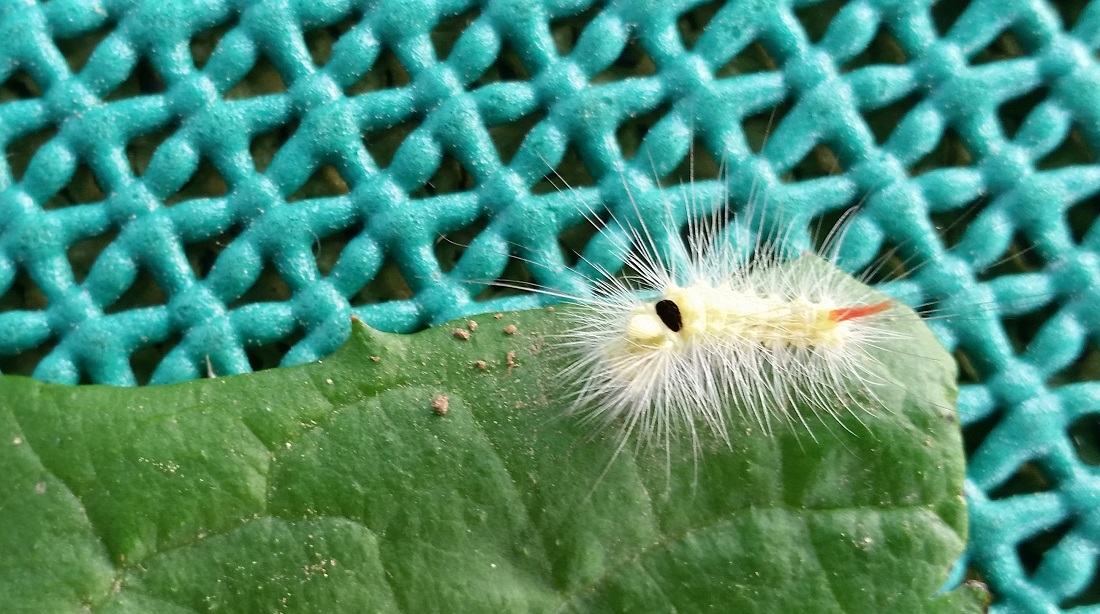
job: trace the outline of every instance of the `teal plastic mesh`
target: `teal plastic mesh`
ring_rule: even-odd
[[[751,2],[538,0],[218,1],[4,0],[0,10],[0,247],[0,369],[56,382],[161,383],[318,359],[341,345],[352,313],[383,330],[410,331],[475,312],[533,306],[545,299],[529,295],[478,297],[486,281],[506,276],[578,293],[592,269],[568,250],[588,240],[581,211],[590,206],[629,220],[693,196],[673,187],[695,172],[694,198],[728,196],[735,205],[766,199],[755,211],[808,245],[813,227],[858,204],[841,256],[853,272],[894,253],[911,273],[891,289],[914,304],[933,302],[953,317],[931,321],[969,379],[959,399],[970,455],[971,542],[955,580],[968,569],[991,585],[998,612],[1097,611],[1100,527],[1098,343],[1100,339],[1100,171],[1093,154],[1100,145],[1100,5],[1019,0],[957,2]],[[599,235],[584,247],[585,260],[615,269],[611,240]],[[727,165],[729,177],[715,181],[715,159]]]

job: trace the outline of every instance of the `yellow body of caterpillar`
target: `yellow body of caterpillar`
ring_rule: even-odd
[[[684,287],[673,285],[665,289],[660,300],[635,307],[625,331],[623,350],[633,352],[681,348],[686,345],[710,341],[716,338],[768,347],[784,345],[807,348],[816,347],[837,347],[844,343],[853,319],[881,312],[889,307],[888,303],[854,307],[839,307],[797,297],[790,299],[777,296],[761,296],[725,285],[692,284]]]

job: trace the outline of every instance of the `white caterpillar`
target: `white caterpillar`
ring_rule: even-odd
[[[738,228],[723,194],[701,212],[691,179],[683,199],[685,211],[672,211],[672,200],[665,199],[658,215],[635,204],[631,222],[614,217],[603,229],[597,211],[579,201],[582,215],[602,234],[627,272],[623,275],[581,257],[594,276],[584,276],[593,292],[583,296],[543,286],[497,280],[493,285],[537,292],[573,303],[571,329],[556,341],[570,356],[561,378],[571,383],[571,414],[601,429],[618,427],[621,437],[615,455],[633,438],[639,446],[657,445],[669,450],[674,434],[686,432],[697,455],[702,445],[700,428],[729,446],[731,412],[741,412],[768,434],[782,424],[801,423],[809,437],[816,437],[820,424],[850,425],[848,414],[857,421],[890,409],[877,398],[886,382],[874,353],[885,346],[895,351],[905,335],[895,324],[900,318],[917,316],[904,306],[852,278],[835,265],[854,207],[833,227],[816,254],[789,258],[791,228],[765,230],[761,218],[783,219],[783,215],[762,215],[767,199],[752,199],[743,215],[760,238],[751,250],[731,240]],[[681,219],[687,218],[686,241],[681,239]],[[573,189],[559,174],[565,190]],[[874,265],[865,276],[878,272]]]
[[[591,297],[571,299],[581,306],[573,327],[561,342],[573,355],[563,375],[576,384],[572,411],[601,426],[620,424],[623,438],[618,449],[636,432],[639,444],[668,444],[674,433],[688,430],[694,448],[698,451],[700,423],[729,445],[727,425],[730,408],[741,408],[768,433],[777,422],[806,421],[806,412],[837,418],[839,412],[866,412],[867,398],[876,407],[874,387],[881,384],[874,372],[870,347],[899,335],[888,324],[895,304],[865,286],[855,286],[843,271],[819,259],[814,266],[792,266],[775,242],[759,244],[747,261],[719,231],[728,225],[724,206],[710,219],[689,221],[686,250],[670,214],[661,228],[627,228],[632,244],[619,246],[631,275],[620,277],[605,273]],[[654,236],[674,237],[672,254],[661,255]],[[834,230],[827,243],[844,235]],[[853,295],[853,287],[866,289]]]

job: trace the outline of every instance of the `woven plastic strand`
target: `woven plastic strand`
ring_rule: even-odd
[[[475,312],[536,306],[545,299],[527,294],[476,302],[482,281],[501,277],[511,253],[524,259],[534,283],[578,293],[595,266],[617,269],[611,238],[597,236],[574,272],[558,243],[564,230],[585,224],[583,212],[609,210],[624,221],[661,215],[664,199],[770,203],[754,210],[806,247],[814,221],[862,203],[844,243],[843,263],[862,270],[892,245],[916,272],[890,289],[914,304],[936,301],[949,313],[975,314],[932,322],[947,346],[962,356],[978,383],[966,386],[959,401],[968,439],[976,442],[968,472],[973,537],[956,579],[969,566],[992,586],[996,613],[1095,611],[1099,602],[1100,492],[1095,459],[1081,450],[1078,426],[1098,424],[1100,388],[1087,369],[1100,341],[1100,224],[1096,224],[1100,170],[1091,153],[1100,150],[1100,3],[1059,8],[1040,0],[975,0],[943,24],[944,4],[858,0],[817,13],[817,2],[752,3],[537,1],[185,1],[5,0],[0,6],[0,141],[7,155],[0,165],[0,357],[34,357],[33,376],[50,382],[134,385],[143,350],[164,348],[151,384],[248,371],[253,349],[288,343],[282,365],[320,359],[343,343],[352,313],[380,330],[410,331]],[[681,169],[693,148],[727,165],[727,181],[697,180],[691,196],[658,182]],[[467,229],[474,234],[452,269],[440,262],[438,238]],[[556,191],[538,187],[576,159],[588,176]],[[823,149],[836,158],[836,172],[808,178],[799,169]],[[407,297],[380,296],[365,290],[397,274],[409,288]],[[194,54],[196,37],[215,29],[223,33],[203,62]],[[621,76],[624,56],[641,53],[653,73]],[[451,48],[442,53],[432,32],[461,19]],[[624,146],[621,131],[640,120],[646,125],[635,152]],[[775,118],[765,145],[744,128],[754,119]],[[310,35],[336,32],[328,57],[318,57]],[[937,222],[945,216],[964,217],[950,246]],[[467,183],[437,187],[441,171],[458,165]],[[78,67],[69,41],[99,37]],[[275,133],[275,154],[261,165],[254,144]],[[1032,106],[1011,127],[1002,110],[1022,99]],[[495,68],[508,52],[521,63],[513,79]],[[760,70],[745,74],[743,58],[760,51],[768,58]],[[505,156],[500,129],[523,135],[519,147]],[[309,193],[320,175],[341,188],[320,197]],[[156,138],[149,159],[135,165],[132,148]],[[580,30],[563,49],[560,24],[572,18]],[[196,262],[195,246],[218,246],[212,263]],[[948,140],[967,153],[962,160],[939,159]],[[154,74],[152,92],[127,86],[140,74]],[[322,267],[319,254],[337,237],[336,259]],[[387,139],[401,142],[388,160],[374,145]],[[902,61],[875,61],[884,40]],[[204,175],[223,187],[206,194],[195,186]],[[407,76],[389,84],[388,56]],[[161,293],[146,305],[132,296],[150,288]],[[829,16],[823,23],[802,23],[806,11]],[[1004,272],[1006,253],[1026,264]],[[1018,335],[1019,317],[1038,332]],[[757,224],[731,229],[746,239]],[[704,25],[684,17],[715,13]],[[262,294],[274,278],[283,293]]]

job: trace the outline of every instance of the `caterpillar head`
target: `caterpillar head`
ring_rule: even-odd
[[[679,348],[695,333],[705,330],[707,309],[703,294],[700,288],[671,286],[657,299],[637,307],[629,318],[625,333],[628,350],[636,352]]]

